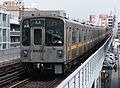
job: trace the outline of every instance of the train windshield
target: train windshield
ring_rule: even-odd
[[[45,33],[45,42],[46,46],[62,46],[63,44],[64,37],[63,39],[64,36],[64,33],[63,28],[64,30],[64,25],[63,21],[59,19],[47,18],[46,19],[46,25],[45,30],[46,28]]]
[[[22,45],[25,46],[30,46],[31,44],[31,39],[30,34],[33,34],[29,32],[31,32],[31,28],[38,27],[42,27],[45,29],[38,30],[36,30],[38,29],[34,30],[34,44],[37,45],[41,45],[44,40],[45,40],[45,45],[48,46],[63,46],[64,42],[63,43],[64,39],[64,23],[61,19],[42,17],[44,18],[40,17],[42,18],[35,18],[27,19],[23,20],[22,25]],[[44,38],[42,42],[42,36],[41,36],[44,32],[41,31],[44,30],[45,30],[45,34],[42,35],[45,35],[45,38],[44,36],[45,39]],[[37,40],[40,39],[40,41]]]

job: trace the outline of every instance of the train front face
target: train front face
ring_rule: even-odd
[[[64,44],[64,21],[62,19],[50,17],[36,17],[32,18],[28,18],[24,19],[21,23],[21,61],[27,66],[34,69],[38,68],[39,69],[49,69],[53,70],[55,74],[61,74],[63,71],[64,57],[65,59],[64,51],[65,53]]]

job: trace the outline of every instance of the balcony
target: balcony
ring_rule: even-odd
[[[20,31],[10,31],[10,36],[20,36]]]

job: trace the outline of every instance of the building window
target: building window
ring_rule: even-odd
[[[1,35],[2,29],[0,27],[0,37]]]
[[[6,29],[3,29],[3,36],[6,36]]]
[[[1,22],[1,18],[2,14],[0,12],[0,20]]]
[[[6,14],[3,14],[3,21],[6,21]]]
[[[7,35],[6,37],[7,33],[6,35],[7,30],[5,29],[3,29],[3,42],[6,42],[7,40]]]
[[[112,19],[107,19],[110,21],[112,21]]]
[[[21,4],[21,2],[18,3]]]
[[[3,44],[3,49],[6,49],[6,44]]]

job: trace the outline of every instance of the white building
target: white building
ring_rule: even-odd
[[[109,18],[108,14],[99,14],[99,25],[102,26],[107,27],[108,25],[108,16]]]
[[[23,11],[24,5],[23,0],[8,0],[3,2],[3,6],[7,8],[6,9],[10,14],[10,19],[14,19],[18,21],[22,20],[21,19],[22,13],[22,9]]]
[[[118,34],[117,32],[118,36],[119,41],[120,39],[120,22],[118,22]]]
[[[9,48],[10,40],[10,18],[9,14],[6,10],[5,7],[1,6],[0,7],[0,50]]]
[[[113,16],[111,15],[109,15],[108,20],[108,27],[113,28]]]

